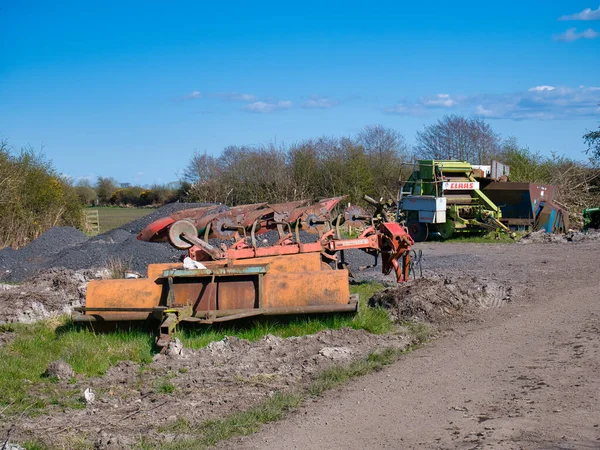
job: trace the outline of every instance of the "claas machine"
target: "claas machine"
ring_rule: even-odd
[[[149,242],[168,242],[178,249],[187,250],[187,257],[182,263],[149,264],[146,278],[99,280],[89,282],[85,306],[74,311],[73,320],[79,323],[158,320],[161,325],[156,344],[164,348],[178,323],[185,322],[209,324],[262,315],[275,315],[353,311],[358,310],[358,298],[349,294],[349,272],[344,260],[344,250],[359,249],[374,256],[374,267],[381,256],[381,269],[384,275],[394,271],[398,282],[408,280],[410,265],[410,251],[413,241],[404,225],[376,219],[358,207],[351,206],[338,214],[332,212],[345,197],[336,197],[313,203],[300,201],[277,204],[263,203],[237,206],[225,211],[218,205],[180,211],[151,223],[138,235],[138,239]],[[345,223],[363,230],[357,238],[343,238],[340,228]]]
[[[501,209],[490,200],[481,189],[481,181],[491,176],[491,166],[474,166],[465,161],[443,160],[419,160],[409,179],[403,183],[398,196],[397,220],[405,223],[412,238],[417,242],[425,241],[431,232],[436,232],[445,239],[459,233],[478,233],[499,229],[505,231],[509,229],[501,222],[502,214]]]
[[[567,211],[554,199],[558,191],[556,186],[522,182],[508,182],[510,167],[493,160],[490,165],[473,165],[465,161],[445,160],[419,160],[409,179],[402,184],[397,201],[396,220],[406,225],[412,238],[416,242],[425,241],[431,233],[438,233],[443,240],[459,234],[475,234],[493,231],[529,231],[544,230],[549,233],[565,233],[569,227],[569,219]]]

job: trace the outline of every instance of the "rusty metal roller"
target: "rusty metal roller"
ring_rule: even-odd
[[[239,226],[235,218],[229,215],[221,215],[214,220],[211,225],[211,237],[222,239],[233,239],[238,231]]]
[[[349,225],[353,227],[361,227],[366,225],[366,222],[372,219],[372,216],[366,213],[366,211],[360,207],[355,205],[353,206],[349,206],[344,210],[344,214],[345,224]]]
[[[191,221],[187,220],[180,220],[173,223],[170,227],[168,233],[169,240],[171,244],[175,247],[179,249],[189,249],[193,245],[181,237],[185,234],[195,237],[199,236],[197,230],[195,226]]]

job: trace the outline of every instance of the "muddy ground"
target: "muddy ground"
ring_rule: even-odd
[[[281,424],[270,426],[253,438],[223,443],[222,448],[355,448],[356,441],[369,448],[473,448],[491,442],[511,448],[529,448],[556,447],[566,443],[562,436],[536,441],[534,436],[507,432],[503,427],[522,428],[522,422],[512,423],[512,418],[526,417],[529,429],[536,429],[535,423],[550,423],[558,417],[548,405],[562,394],[560,368],[567,372],[577,363],[576,379],[583,388],[566,398],[559,410],[574,411],[583,427],[598,413],[593,401],[600,400],[588,383],[598,383],[598,317],[600,306],[589,299],[600,297],[597,286],[600,272],[597,262],[600,241],[564,242],[515,244],[424,243],[415,247],[424,251],[423,268],[425,278],[375,297],[373,303],[388,306],[394,318],[412,317],[435,324],[441,338],[426,348],[403,358],[391,368],[350,385],[306,407]],[[334,364],[351,361],[383,346],[402,348],[412,342],[407,330],[400,327],[394,334],[379,336],[356,330],[328,331],[305,337],[282,339],[270,336],[253,343],[233,338],[211,344],[207,349],[175,351],[144,368],[126,361],[116,365],[104,377],[88,378],[78,376],[74,384],[62,382],[66,390],[91,388],[97,396],[94,402],[79,410],[49,408],[43,416],[21,418],[11,432],[11,441],[38,439],[59,446],[83,439],[99,448],[128,448],[142,436],[168,441],[179,437],[156,428],[183,419],[199,422],[253,406],[277,391],[306,387],[315,374]],[[552,350],[554,340],[558,345],[556,364],[529,359],[503,348],[508,341],[521,337],[516,347],[537,353]],[[587,289],[587,302],[582,310],[568,295]],[[557,326],[565,336],[527,334],[533,329],[550,329]],[[0,437],[16,422],[15,418],[0,417]],[[393,279],[370,272],[359,274],[360,279],[376,278],[391,283]],[[524,412],[544,405],[532,423]],[[176,387],[172,393],[160,392],[164,381]],[[485,430],[485,423],[492,418],[500,420]],[[380,430],[390,421],[391,436]],[[551,299],[554,308],[546,313],[545,303]],[[471,419],[456,419],[457,412]]]
[[[431,258],[465,254],[465,263],[442,270],[446,274],[466,274],[508,281],[513,285],[512,300],[503,308],[488,308],[470,321],[458,320],[438,339],[381,372],[367,376],[302,408],[285,421],[265,427],[256,435],[222,444],[219,448],[262,449],[341,449],[346,448],[401,449],[595,449],[600,448],[600,310],[600,242],[515,245],[427,244],[421,246]]]

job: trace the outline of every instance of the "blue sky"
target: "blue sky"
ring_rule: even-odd
[[[176,180],[195,151],[217,154],[227,144],[290,143],[307,137],[352,135],[366,125],[379,124],[401,131],[412,144],[417,131],[448,113],[480,116],[504,137],[515,135],[523,145],[547,154],[553,151],[582,159],[582,133],[600,126],[600,1],[408,2],[242,2],[160,1],[84,2],[5,0],[0,3],[0,136],[14,146],[41,146],[59,171],[75,178],[111,175],[120,181],[146,184]]]

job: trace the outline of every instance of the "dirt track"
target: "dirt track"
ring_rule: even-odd
[[[222,448],[264,449],[433,448],[499,448],[503,449],[534,448],[600,448],[600,287],[599,242],[576,244],[484,245],[422,245],[431,263],[426,270],[461,273],[468,269],[470,275],[487,275],[496,280],[511,280],[516,292],[512,304],[504,308],[488,310],[475,321],[457,324],[443,337],[428,346],[407,356],[386,370],[361,379],[306,406],[285,421],[265,427],[259,434],[222,444]],[[437,269],[435,262],[460,253],[465,254],[465,263]]]

